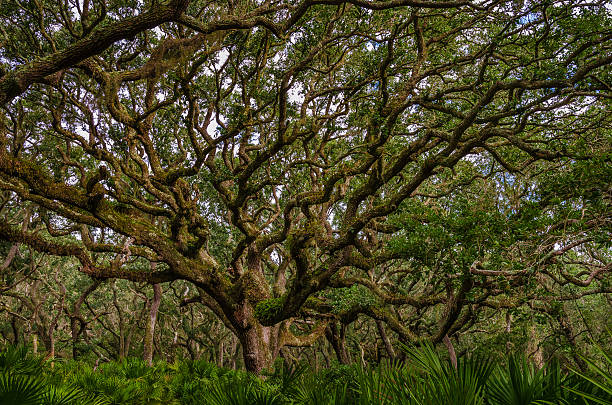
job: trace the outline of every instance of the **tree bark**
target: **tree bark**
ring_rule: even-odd
[[[568,316],[563,312],[559,311],[556,315],[558,321],[563,334],[566,338],[571,347],[572,357],[581,371],[584,372],[588,370],[588,366],[586,362],[578,355],[576,337],[570,320]]]
[[[443,342],[447,348],[452,366],[456,369],[457,369],[457,358],[456,353],[454,349],[454,347],[448,335],[444,335]]]
[[[89,35],[59,51],[40,59],[21,66],[3,76],[0,76],[0,105],[4,105],[21,94],[32,84],[40,82],[46,77],[62,70],[73,66],[79,62],[102,52],[114,43],[123,39],[129,39],[141,32],[155,27],[166,22],[177,20],[188,5],[188,0],[174,0],[168,3],[161,4],[136,16],[130,17],[106,26],[98,27]]]
[[[17,324],[17,319],[14,315],[10,321],[12,333],[13,333],[13,345],[18,345],[19,343],[19,328]],[[37,346],[37,341],[36,344]]]
[[[246,370],[258,374],[263,370],[271,367],[278,353],[278,349],[274,343],[272,337],[275,327],[266,327],[259,325],[253,325],[244,331],[240,331],[238,337],[242,345],[243,351],[243,357]]]
[[[345,325],[341,325],[340,331],[339,332],[337,326],[334,322],[333,324],[329,325],[325,333],[328,340],[332,346],[336,354],[339,364],[350,364],[350,359],[347,352],[345,342]]]
[[[154,284],[153,286],[154,294],[150,309],[149,318],[146,328],[144,340],[143,358],[148,366],[152,366],[153,350],[153,340],[155,328],[159,308],[161,301],[162,293],[161,284]]]
[[[77,360],[79,356],[78,344],[80,339],[81,334],[85,331],[88,322],[83,317],[80,311],[83,304],[89,295],[98,288],[101,283],[101,280],[95,280],[79,297],[73,304],[70,312],[66,311],[70,319],[70,324],[72,344],[72,352],[73,360]]]
[[[242,300],[231,314],[227,314],[242,345],[245,367],[248,371],[258,374],[263,370],[272,366],[274,361],[278,354],[279,346],[279,326],[263,326],[255,316],[253,301],[270,298],[269,292],[266,288],[266,284],[261,261],[261,253],[251,246],[248,250],[247,259],[247,270],[244,275],[247,283],[252,287],[253,296]]]
[[[231,351],[231,357],[229,367],[232,369],[236,369],[236,361],[238,357],[240,351],[240,347],[238,344],[239,340],[236,336],[232,336],[232,341],[231,348],[230,353]]]
[[[531,358],[538,369],[541,369],[544,365],[543,355],[539,337],[538,337],[535,325],[530,325],[530,332],[527,348],[527,356]]]
[[[224,346],[223,341],[220,341],[218,349],[217,364],[219,367],[223,367],[224,357]]]
[[[512,324],[512,316],[509,310],[506,313],[506,326],[505,330],[507,338],[506,344],[506,348],[509,353],[512,348],[512,343],[510,339],[510,336]]]
[[[80,324],[77,318],[71,317],[70,322],[71,335],[72,345],[72,354],[73,360],[77,360],[79,356],[78,349],[78,343],[80,335],[79,331],[81,328],[80,329]]]
[[[384,328],[384,326],[381,320],[377,319],[375,322],[379,333],[384,344],[386,350],[390,358],[391,359],[395,359],[396,355],[392,345],[388,337]]]

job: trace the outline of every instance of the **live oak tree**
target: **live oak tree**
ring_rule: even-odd
[[[16,2],[1,2],[0,186],[14,201],[34,203],[32,227],[8,221],[0,223],[0,238],[51,254],[78,258],[82,272],[97,279],[120,278],[157,284],[179,279],[194,283],[200,294],[195,299],[207,305],[241,341],[246,369],[257,372],[270,365],[283,346],[309,345],[323,335],[333,318],[349,321],[362,312],[384,322],[404,340],[443,340],[475,319],[482,310],[520,305],[536,289],[568,284],[594,287],[586,293],[609,292],[610,253],[602,237],[610,228],[610,129],[610,10],[605,1],[505,1],[335,0],[206,2],[185,0],[151,1]],[[589,164],[604,171],[587,178]],[[354,294],[355,299],[344,304],[338,294]],[[515,296],[504,285],[514,289],[533,288]],[[532,189],[546,183],[549,194]],[[579,194],[582,179],[592,184]],[[410,308],[406,320],[398,308]],[[565,196],[555,188],[572,188]]]

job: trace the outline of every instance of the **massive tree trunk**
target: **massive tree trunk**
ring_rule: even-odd
[[[246,300],[233,314],[233,329],[241,343],[244,362],[246,370],[260,375],[262,370],[272,367],[275,360],[279,355],[281,348],[285,346],[296,347],[304,347],[313,345],[324,333],[328,324],[327,321],[316,323],[302,334],[296,335],[290,330],[293,320],[286,320],[272,326],[264,326],[255,316],[253,306]]]
[[[251,372],[258,374],[264,369],[271,367],[278,354],[279,346],[279,326],[263,326],[255,315],[255,310],[253,302],[270,298],[270,292],[263,271],[260,252],[252,246],[248,251],[246,259],[247,268],[242,277],[248,286],[249,296],[245,296],[229,317],[234,327],[243,349],[243,357],[246,369]],[[235,270],[240,273],[240,269]]]
[[[253,307],[247,300],[239,306],[238,310],[234,312],[235,327],[235,331],[242,346],[243,357],[246,370],[258,374],[264,369],[271,367],[278,353],[278,334],[279,330],[278,326],[264,326],[256,319]]]
[[[144,339],[143,358],[147,365],[152,366],[153,350],[153,341],[156,321],[159,308],[161,302],[162,294],[161,284],[154,284],[153,286],[154,294],[150,309],[149,315],[149,319],[146,325],[146,329]]]
[[[230,274],[236,278],[235,282],[238,286],[230,293],[221,289],[216,290],[204,289],[204,286],[198,286],[199,296],[184,300],[182,305],[197,302],[203,303],[217,315],[228,329],[232,331],[241,344],[242,353],[245,366],[248,371],[258,374],[263,370],[271,367],[278,356],[281,348],[285,346],[296,347],[310,346],[323,336],[329,321],[327,317],[319,321],[311,321],[302,323],[291,330],[294,320],[290,318],[277,323],[270,322],[278,311],[282,311],[283,300],[279,296],[283,294],[282,288],[276,288],[274,297],[265,277],[262,267],[261,254],[254,248],[249,248],[245,261],[230,269]],[[230,364],[234,364],[234,359],[230,359]],[[259,303],[265,304],[260,308]],[[293,333],[298,330],[298,334]]]
[[[243,348],[243,357],[246,369],[251,372],[258,374],[263,370],[271,367],[278,353],[278,348],[275,342],[271,341],[271,337],[274,333],[275,327],[266,327],[259,325],[254,325],[239,334],[239,339]]]

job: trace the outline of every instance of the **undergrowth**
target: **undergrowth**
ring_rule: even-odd
[[[357,365],[332,367],[315,373],[304,365],[281,367],[260,377],[242,371],[220,368],[207,362],[186,360],[174,363],[158,362],[149,368],[141,359],[130,359],[102,364],[96,368],[82,362],[54,360],[53,364],[30,354],[22,347],[9,347],[0,353],[0,404],[23,405],[77,405],[204,404],[208,405],[345,404],[459,405],[600,404],[612,404],[612,361],[608,353],[599,349],[605,364],[601,365],[587,359],[588,371],[563,370],[556,360],[539,370],[523,357],[511,356],[502,364],[481,357],[460,358],[456,369],[429,345],[416,348],[405,348],[406,358],[405,362],[387,362],[366,368]]]

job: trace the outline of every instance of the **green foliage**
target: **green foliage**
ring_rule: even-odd
[[[283,307],[284,301],[282,297],[272,298],[260,301],[255,307],[255,317],[259,320],[263,322],[269,321],[275,319],[277,315],[281,312]]]
[[[523,357],[511,356],[508,361],[506,366],[498,368],[492,377],[488,387],[489,402],[493,405],[525,405],[551,403],[562,403],[561,381],[561,377],[558,363],[554,362],[550,364],[546,367],[538,370],[534,365],[530,363]]]
[[[114,404],[131,405],[154,404],[269,405],[292,404],[349,405],[522,405],[535,404],[573,405],[612,404],[611,376],[606,367],[611,367],[610,357],[603,352],[605,360],[603,366],[590,359],[585,359],[591,368],[589,373],[563,371],[558,361],[553,361],[540,370],[520,356],[510,356],[504,364],[496,366],[491,360],[482,357],[458,358],[457,369],[431,345],[425,344],[419,347],[404,348],[406,362],[382,362],[376,366],[340,365],[314,373],[306,365],[280,366],[264,379],[245,372],[221,368],[200,360],[171,363],[159,362],[148,368],[141,360],[131,359],[103,364],[96,370],[84,363],[70,361],[56,362],[53,368],[43,362],[37,376],[23,373],[29,368],[21,368],[20,373],[0,371],[0,404],[61,405],[107,405]],[[18,354],[27,359],[27,353],[21,349],[9,349],[15,365]]]
[[[49,369],[43,358],[31,355],[25,347],[8,347],[0,353],[0,404],[29,405],[105,405],[109,402],[101,398],[96,398],[90,395],[84,390],[76,386],[73,380],[64,380],[58,377],[56,369]],[[71,368],[77,371],[78,368]]]
[[[5,404],[35,405],[39,405],[45,392],[46,387],[42,383],[42,382],[30,376],[10,373],[2,373],[0,376],[0,403]]]
[[[237,405],[242,404],[265,405],[279,405],[285,403],[280,394],[274,387],[262,381],[251,375],[239,373],[233,373],[226,375],[207,385],[202,398],[203,403],[214,405]]]
[[[404,391],[409,391],[411,399],[416,399],[425,404],[454,404],[458,405],[479,404],[484,404],[485,392],[485,385],[493,369],[493,362],[483,358],[477,358],[459,359],[456,370],[448,360],[442,359],[432,346],[426,344],[418,348],[411,348],[406,350],[409,361],[416,372],[408,376],[404,381]],[[412,381],[414,385],[407,384],[408,381]],[[401,396],[401,391],[396,394]]]
[[[103,399],[94,399],[89,397],[81,390],[75,387],[65,386],[56,387],[50,386],[42,396],[42,403],[45,405],[73,405],[80,404],[103,405],[107,404]]]
[[[604,361],[603,365],[599,365],[591,359],[587,358],[583,358],[589,368],[590,374],[583,373],[579,371],[574,371],[574,373],[583,379],[586,384],[584,388],[565,386],[569,391],[598,404],[612,405],[612,353],[603,349],[600,345],[595,345],[599,354],[603,357]]]
[[[74,374],[69,369],[65,376],[65,381],[68,381],[94,397],[102,399],[107,404],[142,403],[163,403],[171,397],[169,388],[164,379],[165,366],[147,367],[143,360],[137,359],[126,359],[120,362],[104,363],[98,371],[86,366],[81,368]]]
[[[298,366],[290,369],[282,368],[279,374],[273,376],[269,381],[273,383],[277,382],[279,391],[283,394],[286,399],[286,403],[297,404],[353,404],[357,400],[356,393],[357,382],[355,378],[358,368],[351,366],[338,366],[330,369],[324,370],[317,374],[313,373],[305,366]]]
[[[373,305],[378,302],[373,293],[363,286],[359,285],[355,285],[348,287],[338,288],[325,292],[324,296],[329,302],[329,303],[336,312],[340,312],[349,309],[355,305]]]
[[[38,376],[42,372],[44,360],[43,357],[35,356],[28,352],[28,348],[25,346],[9,346],[0,352],[0,372],[10,372],[16,374],[21,374],[33,376]]]

